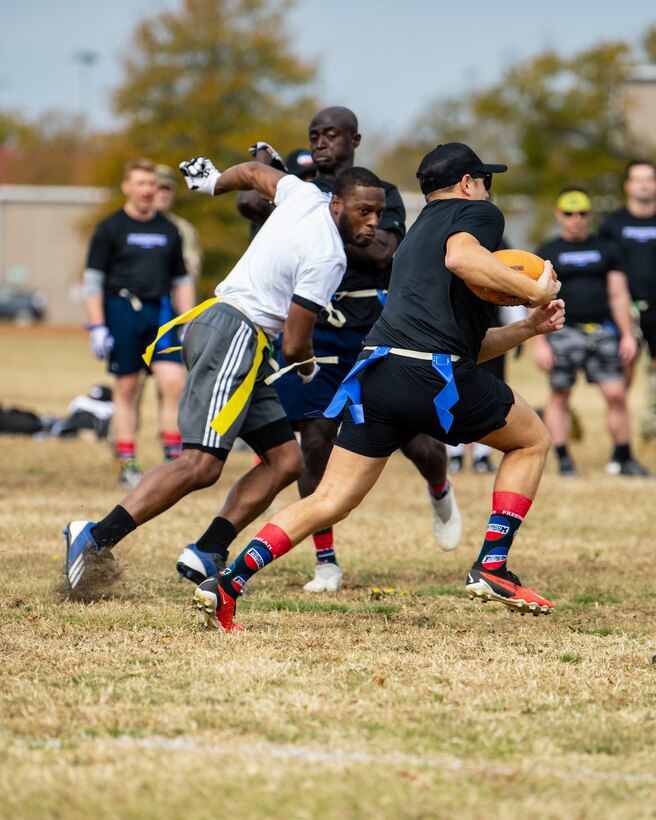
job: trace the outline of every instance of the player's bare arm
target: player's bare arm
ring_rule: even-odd
[[[281,171],[254,161],[238,164],[220,172],[209,159],[201,157],[180,163],[180,170],[189,188],[208,195],[218,195],[237,190],[244,191],[254,189],[262,196],[269,200],[274,200],[278,183],[285,174]]]
[[[560,282],[553,278],[553,268],[550,262],[546,260],[543,274],[536,280],[532,280],[507,266],[481,245],[473,235],[465,232],[454,233],[447,241],[445,263],[449,269],[463,280],[472,284],[507,293],[520,297],[532,306],[544,305],[555,299],[560,289]]]
[[[283,332],[282,341],[282,353],[287,364],[303,361],[313,357],[312,335],[314,328],[316,317],[315,313],[292,302]],[[312,362],[298,367],[297,372],[306,375],[311,375],[315,366]]]
[[[394,254],[399,243],[397,235],[390,231],[382,229],[377,229],[374,239],[370,245],[364,248],[355,246],[349,243],[345,245],[345,250],[349,261],[353,263],[364,264],[375,268],[379,270],[384,270],[391,262]]]
[[[633,330],[631,315],[631,299],[626,276],[622,271],[609,271],[607,278],[607,287],[609,303],[612,317],[620,335],[619,352],[623,364],[628,364],[636,357],[638,350],[637,342]]]
[[[501,327],[489,329],[484,337],[478,359],[479,363],[490,359],[502,354],[534,337],[546,335],[563,329],[565,314],[565,304],[563,300],[557,299],[535,309],[523,320]]]

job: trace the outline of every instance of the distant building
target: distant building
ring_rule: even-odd
[[[656,152],[656,65],[642,65],[635,68],[625,83],[622,102],[627,124],[627,136],[631,144],[642,146],[649,152]]]
[[[42,291],[47,297],[46,322],[53,324],[82,324],[85,320],[81,285],[88,244],[98,209],[110,196],[110,190],[96,187],[68,186],[0,185],[0,282],[25,289]],[[85,236],[86,225],[89,233]]]

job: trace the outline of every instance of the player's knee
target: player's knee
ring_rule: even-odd
[[[361,496],[351,493],[335,491],[335,489],[320,485],[312,496],[319,505],[321,518],[329,521],[332,523],[336,523],[347,518],[351,511],[357,507],[361,500]]]
[[[221,474],[223,466],[223,462],[210,454],[195,450],[183,450],[182,455],[174,462],[178,468],[185,473],[185,480],[194,490],[201,489],[211,486],[217,481]]]
[[[532,446],[540,452],[544,454],[549,452],[551,445],[551,435],[545,424],[540,419],[538,424],[536,425],[536,429]]]
[[[301,449],[297,446],[287,448],[280,458],[276,460],[275,466],[276,476],[280,486],[284,487],[299,479],[303,472],[305,467],[305,463]]]
[[[266,451],[261,457],[264,465],[271,471],[275,482],[280,488],[284,487],[297,480],[303,472],[305,464],[300,446],[294,438]]]

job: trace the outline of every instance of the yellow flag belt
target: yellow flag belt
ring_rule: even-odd
[[[209,425],[220,435],[224,435],[240,415],[253,389],[258,370],[262,362],[265,350],[269,345],[268,338],[262,330],[258,328],[257,344],[253,362],[249,371],[240,385]],[[155,339],[147,348],[143,356],[146,365],[150,366],[158,341],[174,327],[191,321],[212,306],[222,301],[222,297],[212,297],[184,313],[176,317],[159,328]],[[166,353],[181,349],[181,346],[166,348],[160,352]]]
[[[240,385],[209,425],[220,435],[224,435],[238,418],[253,390],[258,370],[263,360],[265,350],[269,345],[269,340],[263,331],[258,328],[257,344],[253,362],[249,371]],[[191,321],[213,305],[223,301],[222,297],[212,297],[184,313],[176,317],[160,327],[154,340],[147,348],[142,357],[148,367],[150,366],[158,341],[174,327]],[[318,357],[283,368],[265,380],[269,384],[298,365],[315,361],[319,363],[338,363],[338,357]],[[164,349],[160,353],[165,353],[181,350],[181,345]]]

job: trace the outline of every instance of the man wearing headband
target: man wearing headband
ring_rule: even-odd
[[[568,306],[564,329],[554,337],[534,339],[533,348],[536,365],[549,374],[551,392],[544,414],[544,420],[550,432],[560,475],[575,478],[577,471],[568,449],[570,430],[569,398],[579,370],[583,370],[589,383],[597,384],[607,404],[607,425],[614,449],[606,469],[608,473],[644,477],[649,473],[632,457],[630,445],[630,419],[626,402],[626,387],[623,368],[633,360],[637,352],[630,312],[630,298],[626,277],[622,271],[621,252],[616,244],[591,233],[592,205],[589,195],[580,188],[567,188],[558,196],[555,217],[560,227],[560,235],[538,248],[537,254],[552,261],[562,283],[561,295]]]

